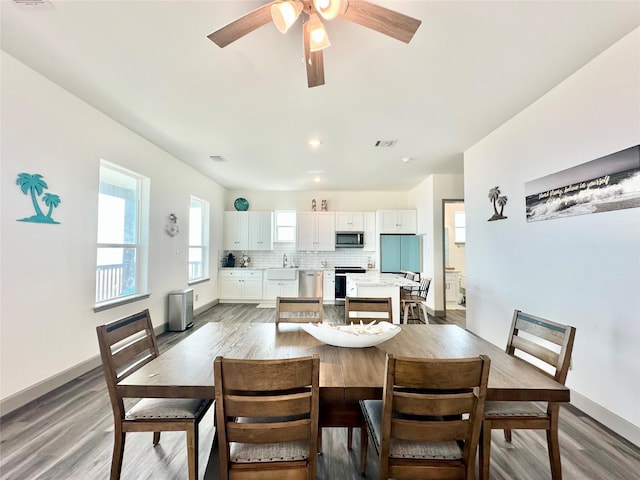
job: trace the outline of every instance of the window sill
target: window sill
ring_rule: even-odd
[[[188,282],[188,286],[192,286],[210,281],[210,278],[208,277],[205,278],[195,279]]]
[[[104,302],[97,304],[93,308],[94,312],[96,313],[130,303],[149,298],[152,293],[147,293],[143,294],[136,294],[125,297],[115,299]]]

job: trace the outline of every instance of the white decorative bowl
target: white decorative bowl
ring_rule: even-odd
[[[400,332],[401,328],[388,322],[384,322],[377,323],[354,325],[342,325],[316,324],[310,323],[301,327],[309,334],[326,344],[340,347],[361,348],[373,346],[377,345],[393,337]]]

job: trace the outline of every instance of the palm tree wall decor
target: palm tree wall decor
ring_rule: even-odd
[[[504,206],[506,205],[507,201],[507,196],[501,196],[500,190],[498,186],[490,189],[488,196],[489,199],[493,204],[494,213],[491,218],[488,219],[488,221],[500,220],[501,219],[506,219],[507,217],[503,215]],[[496,209],[499,205],[500,210]]]
[[[35,215],[16,220],[18,221],[38,223],[59,224],[60,222],[55,221],[51,216],[54,209],[62,202],[58,195],[50,193],[44,193],[41,200],[48,209],[48,212],[45,214],[40,207],[37,197],[42,196],[44,189],[49,188],[43,179],[43,175],[38,174],[19,173],[16,183],[25,195],[30,195],[35,212]]]

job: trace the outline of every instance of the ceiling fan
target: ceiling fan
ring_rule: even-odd
[[[337,17],[359,24],[409,44],[421,21],[397,12],[363,0],[277,0],[255,9],[209,35],[208,38],[222,48],[264,25],[272,21],[281,33],[286,33],[303,12],[308,18],[303,24],[304,50],[308,84],[309,88],[324,85],[323,49],[331,45],[321,19],[331,20]]]

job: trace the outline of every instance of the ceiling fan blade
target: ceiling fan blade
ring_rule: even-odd
[[[274,1],[269,3],[254,10],[233,21],[225,26],[210,34],[208,38],[222,48],[226,46],[271,21],[272,19],[270,10],[273,3],[278,3]]]
[[[344,19],[374,30],[406,43],[410,42],[421,23],[421,21],[397,12],[364,0],[349,1],[346,12],[338,16]]]
[[[304,25],[303,30],[305,57],[305,61],[307,73],[308,87],[310,88],[323,85],[325,84],[324,76],[323,55],[322,50],[311,52],[310,47],[309,29]]]

